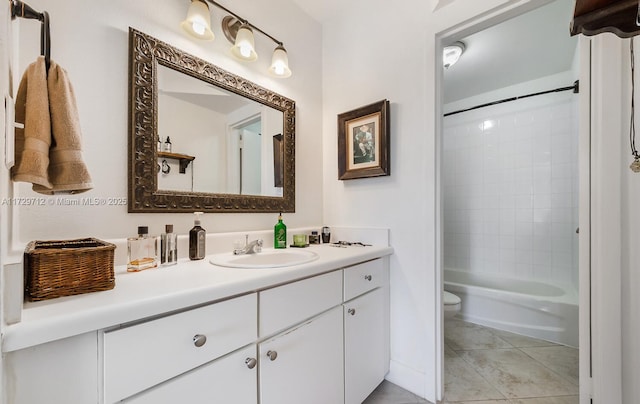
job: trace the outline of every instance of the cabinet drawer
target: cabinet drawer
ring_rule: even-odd
[[[260,292],[260,316],[259,333],[260,337],[267,336],[290,327],[295,324],[342,303],[342,275],[340,270]]]
[[[256,345],[249,346],[166,382],[124,401],[129,404],[164,404],[187,403],[228,403],[232,401],[235,404],[255,404],[257,399],[257,366],[251,366],[246,363],[247,359],[256,358]]]
[[[104,385],[105,403],[112,403],[130,396],[248,344],[255,340],[257,332],[257,297],[255,293],[140,324],[104,333]],[[207,339],[201,347],[196,346],[195,336],[203,336]]]
[[[377,259],[372,261],[367,262],[350,267],[344,269],[344,301],[347,301],[362,294],[381,286],[386,283],[386,273],[383,259]]]

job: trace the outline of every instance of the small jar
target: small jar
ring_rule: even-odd
[[[309,244],[320,244],[320,237],[317,231],[312,231],[310,235],[309,236]]]

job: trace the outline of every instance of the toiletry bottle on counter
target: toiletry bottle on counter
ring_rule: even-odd
[[[165,232],[161,236],[161,265],[165,266],[177,264],[177,234],[173,233],[173,225],[167,224],[165,227]]]
[[[139,236],[127,239],[127,271],[131,272],[135,272],[150,268],[157,267],[158,263],[157,257],[158,243],[156,237],[148,237],[148,226],[138,226],[138,235]]]
[[[287,244],[287,234],[286,226],[283,222],[282,213],[280,213],[278,219],[278,223],[274,227],[274,248],[280,249],[281,248],[286,248]]]
[[[164,143],[164,151],[167,152],[171,152],[172,150],[172,146],[169,135],[168,137],[167,135],[166,141]]]
[[[194,223],[194,227],[190,230],[189,235],[189,258],[192,260],[199,260],[205,258],[206,236],[206,231],[201,227],[201,223],[200,216],[204,212],[193,212],[196,217]]]

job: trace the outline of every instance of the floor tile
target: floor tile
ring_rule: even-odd
[[[506,397],[488,383],[472,366],[463,359],[459,358],[450,358],[446,360],[444,365],[445,399],[448,402],[453,402],[469,400],[474,400],[503,399]]]
[[[515,347],[538,347],[553,346],[557,346],[558,344],[551,342],[522,335],[517,334],[506,331],[493,329],[493,333],[502,339],[506,341]]]
[[[555,373],[518,349],[494,349],[459,352],[460,356],[474,367],[487,381],[508,398],[524,398],[572,395],[578,394],[578,387],[569,381],[560,377]]]
[[[510,348],[513,346],[496,335],[489,329],[475,324],[453,319],[448,319],[444,324],[445,344],[455,351],[464,350],[483,349],[506,348]]]
[[[579,386],[579,377],[578,370],[579,356],[578,349],[564,346],[553,346],[549,347],[540,347],[520,348],[523,352],[552,370],[561,376],[569,380],[575,385]]]
[[[574,396],[552,397],[541,398],[521,399],[516,399],[511,401],[512,404],[579,404],[579,395]]]
[[[431,404],[429,401],[425,400],[402,388],[386,380],[382,382],[362,404]]]
[[[455,358],[459,357],[457,353],[446,344],[444,344],[444,354],[445,360],[449,359],[450,358]]]
[[[445,404],[512,404],[512,401],[506,400],[482,400],[478,401],[454,401],[456,402],[445,401]]]

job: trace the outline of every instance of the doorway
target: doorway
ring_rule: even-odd
[[[572,93],[583,73],[580,67],[587,60],[577,38],[568,38],[568,27],[573,5],[570,0],[557,0],[550,2],[537,2],[535,9],[529,2],[520,2],[491,21],[477,21],[439,36],[437,44],[442,47],[461,41],[465,50],[458,63],[445,70],[439,79],[441,120],[437,129],[439,146],[439,263],[442,288],[462,297],[462,311],[454,319],[441,321],[443,390],[445,400],[511,399],[563,396],[578,402],[579,386],[577,363],[558,369],[558,363],[533,363],[530,371],[544,373],[564,382],[554,386],[542,380],[534,381],[534,389],[512,381],[508,387],[499,377],[517,379],[517,374],[492,376],[492,370],[504,370],[508,361],[522,362],[526,359],[567,356],[570,362],[577,362],[579,340],[578,311],[582,277],[579,273],[578,211],[584,206],[579,178],[580,127],[585,120],[582,106],[589,95]],[[492,389],[485,398],[466,390],[474,397],[465,397],[447,388],[469,379],[465,364]],[[553,299],[560,303],[562,313],[552,313],[555,320],[529,317],[530,312],[547,311]],[[478,347],[464,336],[470,333],[484,336]],[[554,37],[553,21],[563,24],[557,32],[567,38]],[[514,302],[515,295],[534,295],[534,299]],[[461,375],[446,382],[447,372]],[[574,310],[565,311],[567,301],[574,305]],[[495,350],[493,358],[484,358],[490,349]],[[536,31],[535,35],[527,34],[529,29]],[[485,57],[497,49],[494,57]],[[472,352],[479,347],[483,352]]]

